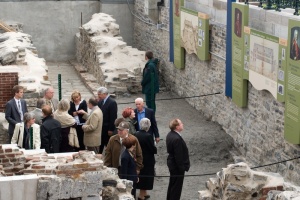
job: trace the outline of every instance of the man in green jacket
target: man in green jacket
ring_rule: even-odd
[[[154,59],[153,57],[153,53],[151,51],[147,51],[145,55],[145,60],[146,58],[147,62],[143,70],[143,78],[141,83],[142,87],[142,93],[145,94],[145,98],[147,107],[151,109],[153,109],[154,113],[156,111],[155,98],[157,92],[158,94],[159,90],[159,81],[157,65],[158,63],[158,59]]]

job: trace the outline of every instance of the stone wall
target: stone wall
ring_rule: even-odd
[[[155,56],[161,59],[161,70],[162,78],[168,88],[181,96],[190,96],[207,94],[217,92],[223,92],[223,94],[191,99],[187,99],[188,102],[210,120],[218,122],[229,135],[233,137],[235,144],[241,151],[251,166],[255,166],[279,161],[299,156],[300,152],[300,146],[287,143],[284,139],[284,104],[277,102],[269,92],[255,90],[249,82],[248,89],[248,104],[247,108],[239,108],[228,98],[224,95],[225,85],[225,66],[226,44],[226,1],[218,0],[208,1],[201,1],[192,0],[184,2],[186,7],[209,14],[211,27],[210,40],[210,51],[212,55],[211,60],[206,62],[201,61],[194,55],[185,55],[185,69],[181,70],[175,68],[173,64],[169,62],[169,32],[167,31],[169,22],[169,1],[165,1],[166,6],[162,8],[162,21],[164,30],[161,29],[157,30],[156,26],[144,22],[136,18],[134,22],[135,33],[134,37],[135,47],[142,50],[152,50]],[[287,22],[286,17],[293,17],[292,14],[285,13],[279,18],[280,12],[262,10],[251,6],[249,20],[255,19],[257,23],[251,22],[249,24],[256,24],[255,28],[260,27],[265,27],[265,31],[271,34],[278,36],[283,37],[287,31],[279,32],[287,27]],[[295,160],[264,168],[267,171],[278,172],[288,180],[298,183],[300,176],[300,167],[296,159]],[[137,0],[135,4],[135,12],[146,19],[148,18],[144,13],[142,0]],[[265,25],[271,20],[270,25]],[[270,26],[274,28],[266,29]]]

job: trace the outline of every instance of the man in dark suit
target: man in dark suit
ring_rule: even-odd
[[[168,154],[167,163],[170,173],[169,184],[167,194],[167,200],[180,200],[184,177],[185,171],[188,171],[190,167],[189,154],[188,149],[185,142],[181,136],[180,132],[183,130],[183,123],[178,119],[174,119],[170,122],[169,126],[171,130],[168,134],[166,140],[167,150]]]
[[[100,153],[102,153],[105,145],[106,146],[107,146],[110,136],[112,136],[115,129],[115,127],[114,123],[117,117],[117,113],[118,111],[117,107],[117,103],[112,99],[108,93],[108,92],[107,88],[103,87],[101,87],[97,90],[99,102],[98,103],[99,108],[102,110],[103,116],[103,121],[101,137]]]
[[[6,107],[5,113],[5,117],[9,124],[8,132],[9,134],[8,141],[7,141],[9,145],[11,143],[11,139],[13,135],[14,129],[16,124],[23,121],[23,117],[26,112],[28,112],[27,107],[25,100],[21,99],[23,96],[23,92],[24,88],[21,86],[17,85],[13,87],[14,97],[15,98],[13,98],[7,102]]]
[[[155,139],[156,143],[157,143],[160,141],[159,134],[155,117],[155,114],[153,110],[148,108],[144,107],[144,102],[142,98],[138,98],[135,100],[136,108],[135,110],[134,108],[135,115],[135,119],[138,123],[135,124],[136,131],[139,131],[140,129],[139,124],[141,119],[143,118],[147,118],[150,120],[151,124],[151,126],[148,132],[148,133],[152,134]]]

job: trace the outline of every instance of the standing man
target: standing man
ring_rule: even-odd
[[[169,126],[171,130],[168,134],[166,138],[167,151],[168,153],[167,164],[170,172],[170,176],[168,189],[167,194],[167,200],[180,200],[184,177],[185,171],[188,171],[190,167],[189,154],[188,149],[185,142],[181,136],[181,132],[183,129],[183,123],[178,119],[174,119],[170,122]]]
[[[147,51],[145,55],[145,58],[147,62],[143,70],[143,78],[141,83],[142,87],[142,93],[145,94],[146,103],[147,107],[153,109],[154,113],[156,111],[155,96],[157,95],[155,94],[159,92],[159,81],[157,65],[158,64],[158,60],[153,58],[153,54],[151,51]]]
[[[26,112],[28,112],[27,107],[25,100],[21,99],[23,96],[24,87],[17,85],[13,87],[14,98],[13,98],[7,102],[6,107],[5,113],[5,117],[9,124],[8,133],[8,144],[12,143],[11,142],[11,139],[13,135],[14,129],[16,124],[21,122],[23,121],[23,117]]]
[[[117,114],[118,110],[117,107],[117,103],[112,99],[108,93],[108,92],[107,88],[103,87],[101,87],[97,90],[99,102],[98,103],[99,108],[102,110],[103,116],[103,121],[101,137],[100,153],[102,153],[105,145],[106,146],[107,146],[110,136],[112,136],[115,129],[115,127],[114,123],[117,118]]]
[[[122,141],[124,138],[131,137],[135,140],[135,145],[136,143],[135,150],[135,158],[137,174],[139,174],[140,171],[143,167],[143,160],[142,151],[139,143],[137,138],[131,134],[129,132],[129,126],[128,122],[123,121],[117,126],[118,134],[111,137],[107,146],[106,151],[105,149],[104,165],[108,167],[112,167],[116,168],[120,171],[121,163],[121,156],[125,149],[126,148],[122,146]]]
[[[103,121],[103,116],[102,112],[97,105],[98,103],[97,99],[93,97],[89,99],[88,104],[88,108],[92,110],[89,116],[88,115],[84,110],[79,110],[78,112],[79,114],[83,114],[83,118],[87,120],[85,124],[86,125],[81,126],[84,132],[83,142],[86,147],[88,151],[94,151],[97,155],[99,152],[99,148],[101,140],[101,133]]]
[[[142,118],[147,118],[150,120],[151,124],[150,128],[148,132],[148,133],[152,134],[155,139],[156,143],[157,143],[160,141],[159,134],[155,117],[155,114],[153,110],[148,108],[145,108],[144,106],[144,102],[142,98],[137,98],[136,100],[135,98],[136,109],[134,109],[135,115],[135,119],[138,123],[135,124],[136,131],[139,131],[140,129],[139,125]]]
[[[41,149],[46,149],[44,150],[48,153],[59,153],[61,138],[61,126],[60,122],[53,118],[52,113],[52,109],[49,105],[45,105],[42,109],[43,117],[42,122],[43,122],[41,126],[40,127]]]
[[[54,89],[52,87],[48,87],[50,88],[45,89],[44,94],[45,104],[50,106],[52,108],[52,112],[53,114],[55,110],[57,110],[58,103],[58,99],[53,98],[54,94]]]

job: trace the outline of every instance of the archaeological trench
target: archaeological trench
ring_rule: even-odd
[[[39,57],[38,50],[33,44],[36,39],[23,31],[23,25],[19,23],[1,22],[0,43],[0,88],[1,93],[0,134],[0,194],[0,200],[53,200],[57,199],[110,200],[126,200],[135,199],[131,196],[132,182],[118,178],[116,169],[103,166],[102,155],[96,155],[88,151],[83,151],[71,153],[47,154],[43,149],[37,150],[28,150],[20,149],[14,145],[5,144],[8,125],[4,117],[4,110],[5,104],[12,96],[11,89],[16,83],[26,87],[24,96],[30,111],[35,107],[37,98],[41,97],[43,89],[52,85],[47,76],[48,69],[45,59]],[[186,55],[186,67],[185,72],[174,68],[168,61],[168,51],[166,45],[168,34],[136,18],[134,25],[135,49],[123,41],[119,26],[111,15],[96,12],[88,22],[79,27],[78,32],[75,36],[76,60],[70,60],[75,69],[91,92],[95,94],[95,89],[100,85],[105,85],[113,94],[141,93],[140,83],[143,69],[145,62],[144,58],[145,50],[151,48],[160,59],[161,83],[165,87],[181,96],[192,96],[196,90],[202,91],[202,94],[219,91],[217,87],[222,88],[224,71],[220,66],[222,62],[219,57],[212,56],[212,60],[207,64],[199,61],[191,55]],[[190,104],[209,120],[219,123],[224,131],[234,138],[236,148],[241,154],[230,164],[225,168],[221,169],[204,183],[206,190],[196,191],[199,200],[215,200],[219,199],[238,200],[251,199],[264,200],[275,200],[300,199],[299,174],[299,160],[281,164],[277,169],[271,168],[263,172],[250,167],[273,162],[292,157],[287,151],[294,149],[295,154],[300,152],[300,147],[284,144],[284,153],[279,153],[280,160],[269,159],[266,163],[258,162],[258,156],[267,156],[261,152],[269,152],[269,158],[273,149],[259,149],[262,155],[251,153],[244,147],[248,145],[242,138],[250,137],[236,132],[244,124],[238,120],[234,124],[223,116],[228,111],[229,116],[244,118],[243,114],[223,97],[218,96],[200,100],[190,99],[186,101]],[[226,28],[223,19],[212,16],[213,21],[211,29],[212,43],[211,51],[225,57],[224,39]],[[214,4],[206,3],[200,3],[215,11],[224,12],[226,2],[213,0]],[[142,0],[136,0],[133,10],[141,16],[144,8]],[[167,8],[162,8],[161,13],[162,23],[168,26],[169,15]],[[264,93],[259,93],[249,85],[252,97],[262,96],[266,99],[271,97]],[[199,65],[205,68],[202,74],[191,66]],[[282,112],[282,106],[274,103],[273,107]],[[221,112],[215,112],[222,107],[227,108]],[[209,73],[208,64],[212,69]],[[149,16],[143,16],[145,21]],[[272,140],[271,137],[264,140]],[[254,148],[249,144],[248,148]],[[247,110],[248,114],[253,111]]]

